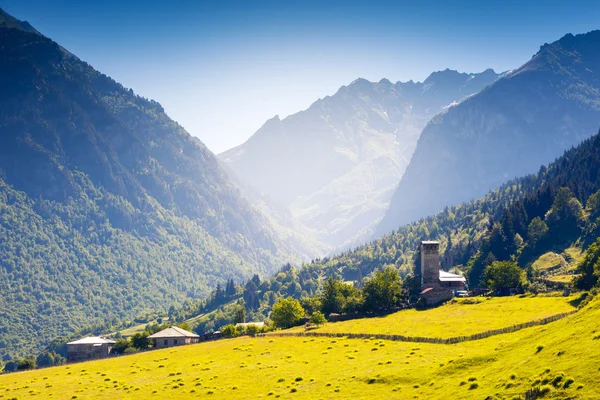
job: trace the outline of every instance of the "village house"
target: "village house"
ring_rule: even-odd
[[[109,356],[115,341],[98,337],[88,337],[67,343],[67,362],[78,362],[105,358]]]
[[[185,330],[177,327],[172,327],[163,330],[152,335],[147,338],[155,340],[155,348],[163,348],[183,345],[197,343],[199,342],[200,336],[191,332]]]
[[[448,300],[452,298],[456,292],[463,291],[466,289],[466,280],[463,276],[447,272],[440,269],[439,242],[435,241],[421,241],[421,296],[425,301],[427,305],[434,305]]]

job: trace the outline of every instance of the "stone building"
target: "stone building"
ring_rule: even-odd
[[[78,362],[104,358],[108,357],[112,348],[115,343],[115,341],[98,337],[88,337],[67,343],[67,362]]]
[[[466,287],[466,280],[463,276],[447,272],[440,269],[439,242],[435,241],[421,241],[421,296],[425,301],[427,305],[434,305],[448,300],[452,298],[455,291],[463,291]]]
[[[163,330],[152,335],[147,338],[155,340],[155,348],[163,348],[184,345],[189,344],[198,343],[200,339],[199,335],[193,333],[177,327],[172,327]]]

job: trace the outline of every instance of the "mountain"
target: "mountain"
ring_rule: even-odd
[[[376,82],[359,79],[341,88],[333,95],[317,101],[306,110],[290,116],[282,120],[277,116],[265,123],[247,142],[220,155],[220,159],[243,181],[279,204],[290,209],[293,218],[320,241],[332,247],[349,245],[367,236],[386,210],[392,194],[413,152],[420,132],[430,118],[445,108],[479,91],[495,81],[499,75],[489,69],[479,74],[469,74],[448,70],[433,73],[423,82],[392,83],[386,79]]]
[[[56,336],[70,333],[84,325],[109,323],[117,319],[130,319],[149,310],[162,309],[209,293],[210,288],[230,278],[245,279],[256,273],[266,274],[289,259],[300,260],[292,237],[283,239],[264,216],[244,198],[211,152],[168,117],[159,103],[140,97],[79,59],[31,27],[1,11],[0,18],[0,227],[0,357],[9,357],[28,351]]]
[[[32,33],[41,34],[31,26],[28,22],[19,20],[4,11],[4,10],[0,9],[0,28],[13,28],[27,32]]]
[[[584,250],[600,236],[600,132],[567,152],[547,166],[542,166],[536,173],[507,182],[479,199],[454,206],[414,223],[408,224],[371,242],[333,256],[314,260],[298,269],[288,265],[266,281],[246,284],[244,292],[248,314],[257,319],[266,317],[278,296],[290,296],[300,299],[316,295],[328,276],[343,281],[359,281],[359,286],[376,271],[392,265],[410,288],[419,258],[420,241],[437,239],[440,243],[441,267],[445,270],[455,269],[466,275],[471,287],[480,287],[483,268],[493,260],[515,260],[521,268],[528,269],[535,286],[540,282],[531,264],[547,252],[570,262],[561,267],[565,278],[573,278],[565,270],[578,264],[572,254]],[[234,321],[235,310],[232,306],[229,314],[205,315],[200,321],[199,332],[207,326],[219,328],[214,321],[224,324]],[[581,283],[581,287],[597,282],[599,274],[594,260],[578,268],[593,272],[595,276]]]
[[[395,192],[386,215],[377,228],[375,236],[380,236],[400,226],[437,212],[448,206],[479,197],[511,178],[535,172],[539,166],[549,162],[596,131],[600,121],[600,30],[575,36],[569,34],[551,44],[545,44],[531,60],[518,69],[511,72],[478,94],[451,108],[432,119],[424,129],[410,163]]]

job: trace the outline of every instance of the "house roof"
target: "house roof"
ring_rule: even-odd
[[[451,273],[441,270],[439,272],[439,280],[443,282],[453,282],[451,281],[460,282],[466,282],[466,278],[460,275]]]
[[[185,330],[178,327],[171,327],[158,332],[148,337],[152,339],[163,338],[186,337],[199,338],[199,335],[193,333]]]
[[[262,322],[252,322],[242,323],[238,323],[234,326],[238,327],[242,327],[253,326],[262,327],[266,324],[265,323],[261,321]]]
[[[439,241],[421,241],[421,244],[430,245],[435,244],[439,244]]]
[[[109,339],[105,339],[100,337],[87,337],[78,340],[67,343],[68,345],[75,344],[84,344],[101,345],[105,343],[112,344],[117,343],[114,341]]]

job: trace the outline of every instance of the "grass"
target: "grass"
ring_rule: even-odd
[[[359,319],[327,324],[312,331],[318,332],[398,334],[402,335],[441,338],[445,338],[475,334],[489,330],[507,327],[517,324],[540,319],[573,310],[573,306],[569,303],[574,297],[549,296],[525,297],[496,297],[488,298],[482,297],[461,299],[457,299],[443,306],[426,311],[406,310],[382,317]],[[304,331],[299,326],[295,331]]]
[[[286,337],[240,338],[154,351],[111,359],[0,376],[0,399],[48,398],[53,399],[160,399],[164,398],[191,399],[201,398],[216,399],[234,398],[239,399],[273,398],[290,399],[314,398],[359,399],[394,398],[445,399],[450,397],[464,399],[503,399],[524,398],[525,391],[538,387],[545,392],[545,399],[600,399],[600,375],[597,362],[600,357],[600,347],[594,337],[599,336],[600,300],[594,300],[580,312],[556,322],[486,339],[451,345],[422,344],[368,340]],[[507,304],[519,300],[532,306],[538,304],[527,299],[503,298]],[[423,313],[438,313],[435,309]],[[500,312],[506,317],[512,312]],[[463,317],[470,319],[468,311]]]
[[[158,322],[157,320],[153,320],[148,322],[136,325],[133,326],[119,331],[122,335],[127,337],[131,336],[136,333],[143,332],[148,324],[157,324]],[[168,318],[163,318],[163,323],[168,322]]]
[[[539,257],[533,264],[533,269],[537,269],[541,272],[560,267],[561,265],[561,256],[553,252],[547,252]]]
[[[581,247],[577,247],[573,246],[574,247],[570,247],[563,251],[563,254],[568,264],[568,270],[571,271],[576,269],[578,264],[580,263],[584,256],[584,254]]]
[[[577,275],[569,274],[562,274],[560,275],[555,275],[548,278],[549,281],[560,283],[571,283],[573,280]]]

